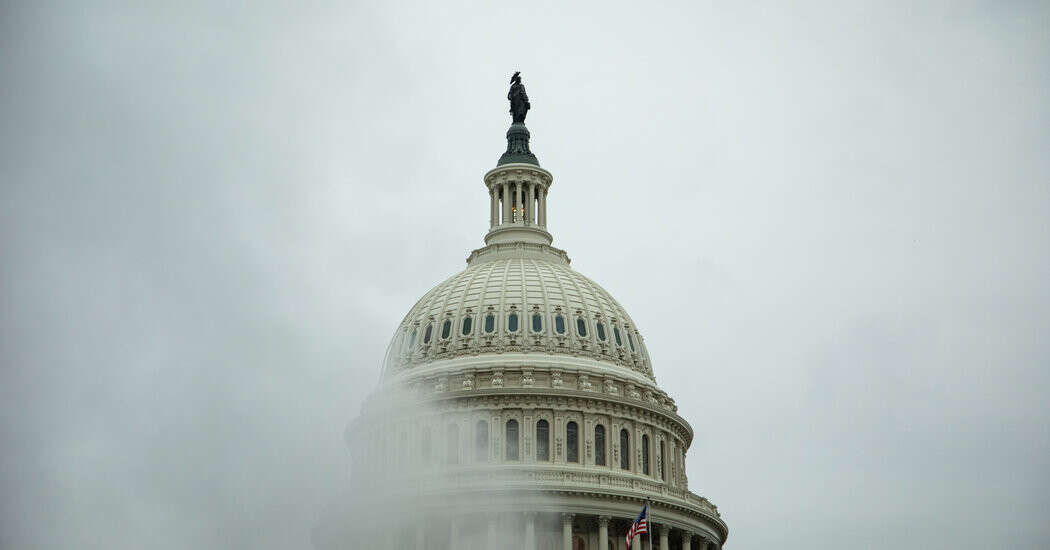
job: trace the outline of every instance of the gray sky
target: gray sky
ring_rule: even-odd
[[[604,285],[627,308],[647,339],[659,380],[697,431],[688,472],[692,489],[718,504],[731,530],[728,548],[1042,549],[1050,545],[1050,94],[1050,9],[1041,2],[702,5],[516,3],[496,9],[461,3],[213,6],[180,2],[168,7],[92,4],[2,6],[0,13],[0,203],[2,314],[0,393],[0,546],[7,548],[306,548],[311,524],[347,480],[342,431],[376,381],[380,362],[395,325],[424,291],[458,270],[488,227],[488,204],[481,178],[502,153],[508,76],[521,69],[531,100],[532,149],[555,176],[549,218],[556,245],[569,250],[575,268]]]

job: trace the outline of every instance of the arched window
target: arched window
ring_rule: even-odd
[[[567,458],[567,462],[574,463],[579,463],[579,447],[578,426],[576,422],[571,421],[566,424],[566,439],[567,449],[566,454]]]
[[[618,328],[614,324],[613,328],[613,332],[615,340],[617,346],[623,346],[620,332]]]
[[[410,351],[415,348],[414,347],[416,342],[417,332],[418,328],[413,328],[409,339],[409,347],[408,351]]]
[[[643,434],[642,439],[642,466],[643,474],[649,475],[650,471],[649,462],[649,439],[648,435]]]
[[[420,449],[422,458],[428,462],[431,457],[431,433],[429,428],[425,428],[422,433]]]
[[[507,328],[508,332],[514,333],[518,332],[518,313],[513,312],[508,315]]]
[[[538,333],[542,331],[542,314],[538,312],[534,312],[532,316],[532,331]]]
[[[488,456],[489,428],[487,421],[483,420],[479,420],[476,424],[475,443],[475,461],[488,461]]]
[[[550,461],[550,450],[549,427],[547,420],[541,419],[536,423],[536,459],[539,461]]]
[[[630,437],[628,432],[626,429],[622,429],[620,433],[620,466],[622,470],[630,470]]]
[[[603,342],[606,341],[606,335],[604,326],[601,321],[596,321],[596,334],[599,340]]]
[[[432,324],[428,324],[425,329],[424,333],[423,344],[429,344],[431,340],[433,327]]]
[[[580,316],[577,320],[577,332],[580,337],[587,337],[587,325],[585,320]]]
[[[519,426],[517,420],[512,419],[507,421],[506,426],[506,460],[511,460],[515,461],[519,460]]]
[[[447,319],[442,323],[441,335],[441,339],[448,339],[450,335],[452,323],[451,319]]]
[[[462,323],[462,335],[466,336],[470,334],[472,330],[472,316],[464,316]]]
[[[595,465],[604,466],[606,465],[605,432],[605,427],[599,423],[594,429],[595,453]]]
[[[554,317],[555,325],[555,331],[559,334],[565,334],[566,329],[564,316],[559,314]]]
[[[451,424],[447,426],[446,449],[447,464],[459,464],[459,426],[456,424]]]
[[[493,313],[489,313],[485,316],[484,325],[484,329],[485,333],[490,334],[495,331],[495,316]]]
[[[628,342],[631,350],[632,352],[636,351],[635,349],[635,345],[633,341],[632,333],[628,329],[627,336]]]
[[[661,480],[666,481],[666,461],[665,442],[660,440],[659,470]]]

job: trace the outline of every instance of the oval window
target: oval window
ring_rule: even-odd
[[[508,331],[513,333],[518,331],[518,315],[515,313],[511,313],[508,317],[508,325],[507,327]]]
[[[587,337],[587,326],[585,321],[582,317],[577,319],[577,331],[580,337]]]
[[[441,339],[446,339],[450,336],[451,328],[451,320],[446,319],[443,324],[441,331]]]
[[[558,334],[564,334],[566,329],[565,324],[565,320],[563,316],[559,314],[555,316],[555,329]]]
[[[634,352],[635,350],[635,346],[634,344],[632,335],[630,331],[628,331],[627,336],[628,341],[631,351]]]
[[[472,317],[468,316],[463,319],[462,326],[462,335],[470,335],[472,328]]]
[[[613,330],[615,341],[617,346],[622,346],[622,341],[620,333],[619,328],[615,326],[614,325]]]
[[[533,314],[532,319],[532,331],[537,333],[542,331],[542,315],[538,312]]]
[[[423,341],[424,344],[429,344],[431,340],[432,334],[432,324],[428,324],[425,329]]]
[[[486,315],[484,322],[484,331],[490,334],[494,332],[495,328],[495,318],[494,314],[490,313]]]
[[[603,323],[602,324],[599,320],[596,324],[596,333],[599,340],[604,342],[606,339],[606,335]]]

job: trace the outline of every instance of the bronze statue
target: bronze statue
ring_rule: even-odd
[[[510,80],[511,84],[507,97],[511,104],[510,111],[513,123],[524,123],[527,113],[531,106],[524,86],[521,81],[520,72],[516,71]]]

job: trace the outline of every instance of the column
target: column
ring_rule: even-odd
[[[527,224],[531,224],[535,222],[534,201],[533,195],[535,183],[529,181],[526,185],[526,191],[525,193],[526,197],[524,203],[527,207],[525,210],[526,216],[525,220]]]
[[[492,514],[487,517],[487,543],[486,548],[498,548],[499,546],[497,538],[497,531],[498,515]]]
[[[460,546],[459,523],[457,517],[451,517],[449,521],[450,525],[450,536],[448,550],[457,550]]]
[[[566,513],[562,513],[562,528],[563,550],[572,550],[572,527],[574,516],[574,514]]]
[[[608,545],[608,525],[610,520],[610,516],[599,516],[598,521],[599,521],[598,550],[609,550]]]
[[[668,540],[669,530],[669,526],[665,525],[660,525],[659,534],[659,544],[660,550],[669,550],[669,544]]]
[[[525,537],[525,541],[524,548],[527,550],[536,550],[535,523],[535,513],[531,512],[526,512]]]
[[[495,228],[498,224],[498,199],[496,187],[489,188],[490,194],[490,228]]]
[[[516,213],[517,213],[515,221],[519,222],[523,222],[522,211],[521,196],[522,198],[522,181],[516,181],[514,187],[514,192],[513,203],[516,208]]]
[[[692,532],[687,531],[682,534],[682,550],[691,550],[691,545],[693,534]]]
[[[425,540],[426,531],[425,526],[423,521],[419,521],[416,526],[415,539],[415,546],[416,550],[425,550],[425,546],[426,538]]]
[[[502,223],[505,224],[510,223],[511,219],[510,192],[510,188],[511,184],[508,182],[504,182],[501,184],[503,196],[503,208]]]
[[[545,188],[541,186],[539,189],[539,199],[538,218],[538,222],[541,227],[546,228],[546,194],[547,192]]]

